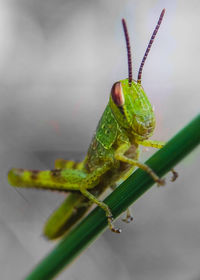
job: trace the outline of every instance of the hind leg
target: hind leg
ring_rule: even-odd
[[[58,169],[73,169],[82,170],[84,164],[83,160],[82,162],[77,162],[69,160],[60,159],[56,159],[55,162],[55,168]]]
[[[37,188],[65,191],[79,191],[87,198],[92,202],[96,204],[104,210],[108,219],[108,224],[111,230],[118,233],[120,230],[116,228],[111,224],[113,219],[112,214],[108,206],[97,198],[91,193],[87,190],[94,188],[99,182],[100,178],[106,171],[110,169],[110,162],[105,162],[103,166],[97,168],[92,172],[88,174],[80,170],[72,169],[59,169],[42,171],[18,169],[14,168],[9,171],[8,176],[9,183],[14,186],[20,187]]]

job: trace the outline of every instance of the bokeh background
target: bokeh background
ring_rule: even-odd
[[[57,243],[48,242],[42,235],[43,224],[52,212],[64,199],[63,195],[44,191],[20,189],[16,190],[7,184],[7,172],[12,167],[40,169],[53,168],[53,162],[58,157],[74,159],[81,159],[86,151],[98,121],[106,105],[112,84],[116,81],[127,77],[127,57],[121,18],[126,17],[131,40],[134,72],[135,79],[143,55],[162,8],[166,7],[166,14],[144,68],[142,83],[155,109],[157,125],[153,139],[166,141],[192,119],[199,112],[200,94],[199,68],[200,48],[199,32],[200,22],[200,2],[196,0],[187,1],[175,0],[99,0],[95,1],[89,0],[0,0],[0,197],[0,279],[22,279]],[[200,279],[200,188],[199,179],[200,151],[196,150],[175,168],[180,175],[177,181],[172,184],[167,175],[167,185],[163,188],[154,187],[135,203],[132,209],[135,220],[129,225],[123,224],[120,219],[116,222],[124,229],[120,236],[107,231],[78,258],[70,267],[57,277],[57,279],[103,279],[166,280],[170,279],[193,280]],[[154,150],[143,150],[142,160],[146,159]]]

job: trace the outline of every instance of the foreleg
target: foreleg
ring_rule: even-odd
[[[129,149],[130,145],[126,144],[124,144],[120,146],[115,153],[115,159],[116,159],[123,162],[127,163],[131,165],[136,166],[142,169],[148,173],[153,179],[156,182],[160,185],[164,185],[165,183],[165,181],[159,178],[155,172],[148,166],[146,164],[142,163],[136,159],[131,159],[124,155],[127,150]]]
[[[163,148],[165,146],[166,142],[164,142],[153,140],[145,140],[143,141],[137,141],[138,144],[148,147],[151,147],[159,149]],[[178,177],[178,173],[173,169],[171,169],[172,175],[171,181],[175,181]]]

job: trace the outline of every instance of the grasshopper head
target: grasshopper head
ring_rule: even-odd
[[[136,82],[137,81],[132,81],[130,86],[128,79],[126,79],[115,83],[112,88],[111,91],[109,104],[120,126],[128,131],[133,136],[135,140],[145,140],[151,136],[155,127],[155,116],[151,105],[141,85]]]
[[[161,13],[157,24],[152,35],[143,58],[139,69],[137,82],[132,79],[132,71],[131,52],[128,32],[125,20],[123,18],[122,21],[126,43],[127,48],[128,64],[128,79],[122,80],[115,83],[112,88],[111,91],[109,104],[116,119],[121,127],[127,130],[130,135],[132,135],[135,140],[145,140],[151,136],[155,127],[155,116],[151,105],[141,85],[141,80],[143,67],[155,37],[162,21],[165,12],[164,8]]]

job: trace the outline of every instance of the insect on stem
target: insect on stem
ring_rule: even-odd
[[[123,30],[125,38],[126,44],[128,63],[128,78],[115,82],[112,87],[108,103],[102,115],[90,144],[85,158],[80,162],[70,160],[58,159],[55,162],[54,169],[50,170],[33,170],[18,168],[12,168],[8,174],[8,182],[15,187],[23,187],[65,192],[70,193],[60,206],[53,213],[45,224],[44,231],[44,235],[51,240],[56,239],[64,235],[69,233],[69,237],[73,235],[72,229],[85,215],[93,204],[99,206],[105,213],[110,230],[119,234],[121,230],[113,225],[113,209],[99,198],[102,193],[113,186],[120,181],[128,178],[136,167],[149,174],[154,181],[160,185],[164,185],[164,180],[159,177],[149,166],[139,161],[139,145],[161,149],[166,143],[148,139],[153,133],[155,126],[155,116],[150,103],[146,94],[140,85],[142,69],[147,56],[160,25],[165,11],[163,10],[149,43],[140,67],[138,77],[138,85],[132,78],[132,67],[131,50],[128,31],[125,19],[122,19]],[[128,209],[125,222],[130,222],[132,218]],[[177,178],[178,174],[173,170],[173,181]],[[84,227],[86,233],[88,228]],[[114,217],[117,212],[115,210]]]
[[[122,23],[125,36],[127,50],[128,62],[128,74],[129,86],[131,86],[132,78],[132,68],[131,53],[130,43],[128,31],[125,19],[122,19]]]
[[[157,24],[154,30],[148,45],[143,58],[139,69],[137,81],[138,84],[141,84],[141,79],[143,67],[147,57],[152,45],[159,28],[161,24],[165,11],[165,9],[163,9],[161,13]]]

